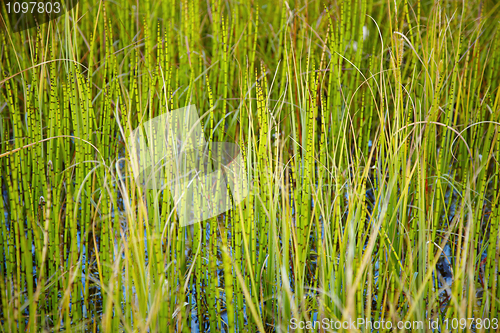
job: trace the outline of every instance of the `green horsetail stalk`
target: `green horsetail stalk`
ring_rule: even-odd
[[[499,330],[499,242],[500,60],[500,5],[494,1],[394,1],[350,0],[310,1],[260,0],[61,2],[66,10],[59,14],[23,12],[24,1],[11,0],[0,3],[0,331],[7,332],[393,332],[491,332]]]

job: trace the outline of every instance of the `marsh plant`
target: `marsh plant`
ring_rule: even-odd
[[[252,332],[329,331],[291,326],[294,321],[349,320],[439,323],[439,332],[495,332],[494,320],[500,312],[499,263],[500,39],[500,5],[496,1],[344,0],[320,1],[207,0],[81,1],[67,13],[47,23],[22,31],[2,30],[0,38],[0,326],[2,332]],[[182,226],[174,193],[166,187],[147,187],[133,174],[133,149],[126,138],[148,121],[194,103],[197,107],[204,142],[232,142],[240,148],[245,180],[252,184],[246,197],[226,211],[195,224]],[[451,327],[452,318],[476,318],[464,327]],[[384,331],[432,331],[428,324],[417,329],[393,328]],[[182,209],[201,208],[200,196]],[[381,332],[364,326],[343,331]],[[0,9],[3,21],[10,19],[3,2]]]

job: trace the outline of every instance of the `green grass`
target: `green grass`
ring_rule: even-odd
[[[309,1],[123,1],[81,2],[66,15],[42,26],[17,33],[2,31],[0,49],[0,274],[0,327],[3,332],[75,331],[94,332],[190,332],[195,330],[215,332],[290,332],[292,320],[356,320],[423,321],[426,327],[406,332],[430,332],[428,321],[438,320],[444,332],[460,331],[452,326],[452,318],[489,318],[490,328],[477,324],[463,332],[493,332],[493,318],[500,318],[499,249],[500,56],[500,5],[492,1]],[[133,177],[126,137],[137,127],[156,116],[192,103],[198,107],[207,141],[233,141],[240,145],[253,186],[250,195],[239,205],[219,216],[189,227],[180,227],[170,191],[146,190]]]

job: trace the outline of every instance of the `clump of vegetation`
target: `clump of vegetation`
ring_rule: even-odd
[[[423,322],[438,320],[442,332],[456,331],[451,318],[485,318],[482,323],[468,321],[468,331],[491,331],[500,311],[499,242],[500,60],[499,5],[492,1],[375,1],[371,0],[297,1],[131,1],[81,2],[65,15],[38,27],[19,32],[3,31],[0,38],[0,241],[0,326],[4,332],[76,331],[129,332],[289,332],[293,322],[352,319]],[[196,103],[207,141],[236,142],[240,146],[253,187],[247,199],[224,214],[188,227],[180,227],[170,191],[145,189],[133,176],[127,137],[135,129],[155,116]],[[426,327],[407,331],[431,331]]]

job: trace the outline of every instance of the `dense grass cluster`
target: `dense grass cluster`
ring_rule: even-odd
[[[318,1],[207,0],[117,1],[82,1],[66,15],[39,27],[16,33],[7,29],[0,34],[0,325],[3,332],[75,331],[130,332],[290,332],[290,320],[348,319],[424,321],[457,318],[496,318],[500,312],[499,264],[500,254],[499,176],[500,126],[500,6],[493,1],[348,0]],[[250,195],[240,204],[220,216],[188,227],[180,227],[170,191],[145,190],[133,177],[126,137],[139,125],[159,115],[190,104],[197,105],[207,141],[233,141],[240,145],[253,186]],[[474,325],[469,331],[492,331],[483,325]]]

